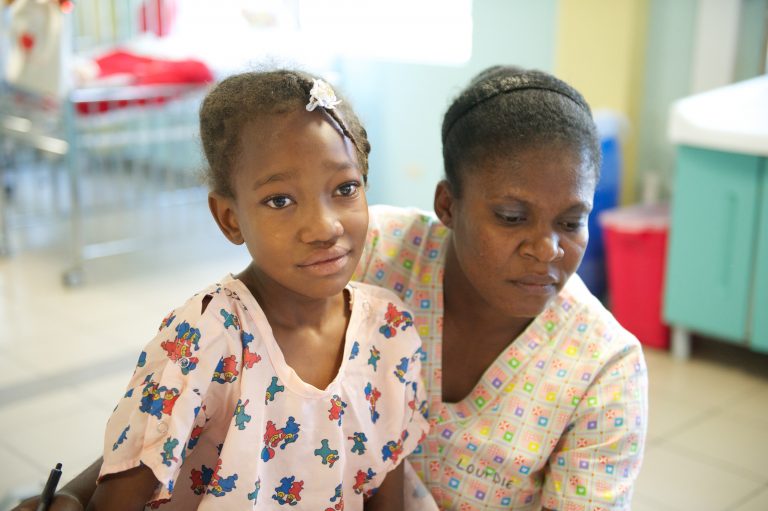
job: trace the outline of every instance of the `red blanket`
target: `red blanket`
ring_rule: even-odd
[[[98,79],[120,74],[130,75],[130,85],[181,84],[206,84],[212,82],[214,77],[207,65],[200,61],[192,59],[180,60],[169,60],[140,56],[123,50],[116,50],[98,57],[95,61],[99,68]],[[131,104],[145,105],[152,103],[162,103],[171,98],[167,95],[151,94],[147,97],[132,101],[77,103],[77,111],[83,115],[106,112],[115,108],[123,108]]]

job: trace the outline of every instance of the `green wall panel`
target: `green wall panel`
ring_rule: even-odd
[[[671,323],[736,342],[746,341],[749,305],[751,301],[751,284],[755,250],[754,230],[758,213],[760,157],[721,152],[689,147],[679,147],[675,177],[665,299],[665,317]]]
[[[637,190],[642,190],[644,175],[649,172],[657,173],[665,188],[669,186],[675,165],[675,148],[668,138],[667,129],[670,105],[676,100],[688,96],[691,92],[691,75],[693,48],[698,0],[650,0],[649,8],[645,71],[638,129],[639,139],[638,143]]]
[[[348,96],[368,131],[372,146],[368,195],[369,203],[383,203],[401,206],[414,206],[432,210],[435,185],[443,175],[442,152],[440,134],[443,114],[453,99],[475,73],[491,65],[511,64],[552,71],[555,53],[557,0],[542,0],[534,2],[523,0],[474,0],[473,5],[473,45],[471,58],[466,64],[458,66],[373,61],[361,59],[341,59],[336,66],[342,80],[341,89]]]

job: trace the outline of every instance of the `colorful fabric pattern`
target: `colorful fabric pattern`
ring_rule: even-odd
[[[428,430],[425,393],[420,378],[421,342],[413,327],[404,324],[405,307],[392,293],[364,284],[349,284],[352,310],[345,342],[345,356],[336,379],[323,391],[302,381],[286,363],[260,306],[241,282],[230,277],[208,288],[164,319],[157,335],[145,348],[123,399],[119,402],[107,426],[101,476],[146,464],[161,483],[148,506],[154,509],[298,509],[362,509],[364,497],[372,494],[391,470],[415,448]],[[353,353],[377,353],[375,365]],[[393,334],[393,308],[401,313]]]
[[[469,395],[459,403],[441,402],[441,351],[443,316],[443,264],[449,231],[432,216],[418,211],[376,206],[372,210],[367,251],[358,268],[356,278],[395,291],[413,312],[413,322],[424,343],[423,371],[430,410],[431,431],[409,459],[441,509],[468,511],[495,510],[538,510],[542,507],[565,511],[629,510],[633,483],[641,463],[647,421],[647,371],[639,342],[618,324],[609,312],[592,296],[576,274],[542,314],[491,365]]]

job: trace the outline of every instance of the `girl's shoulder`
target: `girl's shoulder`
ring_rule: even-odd
[[[348,285],[352,291],[353,309],[353,316],[356,307],[361,319],[351,323],[349,327],[358,330],[367,337],[366,343],[373,344],[381,342],[393,345],[398,345],[407,350],[417,350],[421,345],[421,340],[416,330],[413,314],[402,300],[391,291],[374,285],[354,282]],[[401,341],[393,344],[386,342],[396,337]]]
[[[366,313],[374,314],[378,311],[385,311],[394,308],[401,310],[407,310],[407,305],[391,290],[371,284],[360,282],[351,282],[348,287],[352,290],[353,296],[353,303],[358,302],[363,304],[363,308]],[[412,313],[408,312],[409,316]]]
[[[162,319],[158,332],[169,328],[197,331],[205,331],[208,337],[231,337],[239,339],[244,328],[248,327],[253,320],[250,311],[252,307],[246,298],[242,297],[242,290],[236,285],[236,281],[230,277],[221,280],[204,288],[189,298],[181,305],[175,308]]]

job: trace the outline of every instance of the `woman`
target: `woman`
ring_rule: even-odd
[[[639,470],[645,438],[647,411],[647,373],[639,342],[621,327],[575,275],[588,241],[587,221],[599,175],[600,147],[588,105],[575,89],[548,74],[509,67],[493,67],[479,74],[454,101],[444,117],[442,136],[446,179],[438,184],[434,202],[437,219],[419,211],[372,207],[368,250],[358,270],[359,279],[395,290],[411,309],[426,351],[423,364],[433,429],[409,460],[442,510],[630,509],[633,482]],[[90,498],[99,462],[65,488],[83,501]],[[53,509],[80,509],[74,498],[62,497],[58,501],[75,506]]]

